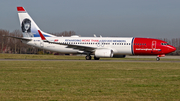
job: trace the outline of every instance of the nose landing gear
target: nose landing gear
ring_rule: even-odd
[[[165,57],[165,54],[161,54],[163,55],[157,55],[157,56],[156,60],[159,61],[160,59],[160,57]]]
[[[155,59],[158,61],[161,59],[158,57]]]

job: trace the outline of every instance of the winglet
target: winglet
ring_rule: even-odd
[[[22,7],[17,7],[17,11],[24,11],[26,10]]]
[[[39,29],[38,32],[42,40],[45,41],[46,39],[43,35]]]

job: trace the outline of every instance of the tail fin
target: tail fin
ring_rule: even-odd
[[[18,14],[20,22],[21,29],[23,34],[23,37],[40,37],[40,35],[38,31],[40,31],[40,29],[29,15],[23,7],[17,7]],[[57,37],[55,36],[50,34],[44,33],[46,32],[41,31],[44,36],[47,37]]]

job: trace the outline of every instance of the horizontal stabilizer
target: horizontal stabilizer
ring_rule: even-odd
[[[27,41],[31,41],[33,39],[29,39],[21,37],[17,37],[11,36],[2,36],[5,37],[9,37],[17,39],[19,39]]]

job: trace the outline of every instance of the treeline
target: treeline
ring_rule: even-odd
[[[14,38],[6,37],[3,36],[9,36],[22,37],[23,35],[21,31],[20,30],[16,30],[12,32],[10,32],[6,30],[0,29],[0,53],[6,53],[21,54],[52,54],[53,52],[48,51],[41,49],[25,44],[21,42],[22,41]],[[75,35],[77,34],[73,31],[63,31],[65,32],[55,33],[50,33],[57,36],[70,36]]]
[[[43,50],[41,49],[35,48],[37,47],[30,46],[26,44],[23,44],[21,41],[21,40],[16,39],[7,37],[3,37],[3,35],[8,36],[22,37],[23,36],[21,31],[19,30],[15,30],[12,32],[10,32],[6,30],[0,29],[0,53],[6,53],[23,54],[44,54],[42,53],[48,54],[53,52]],[[171,38],[173,39],[163,38],[165,39],[160,38],[160,39],[165,41],[169,43],[171,45],[175,47],[176,47],[177,50],[174,52],[170,54],[172,55],[180,55],[180,38]],[[50,33],[57,36],[70,36],[75,35],[77,34],[73,31],[63,31],[65,32],[55,33]]]

